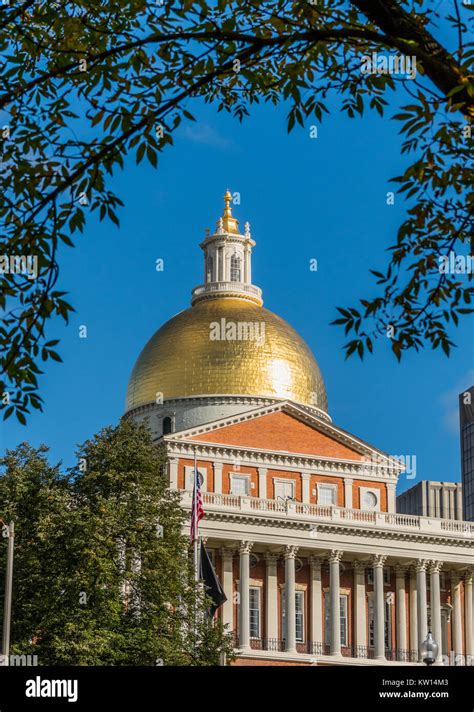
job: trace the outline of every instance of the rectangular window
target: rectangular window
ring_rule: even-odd
[[[295,620],[296,642],[304,642],[304,591],[295,591]],[[282,627],[282,637],[284,641],[286,638],[286,594],[285,590],[282,590],[281,597]]]
[[[341,646],[348,646],[348,596],[345,594],[340,594],[340,624]],[[331,641],[331,603],[330,594],[326,592],[325,597],[325,642],[329,645]]]
[[[389,602],[385,600],[384,607],[384,644],[386,649],[391,649],[391,606]],[[375,643],[375,623],[374,602],[374,598],[370,597],[368,601],[368,611],[369,633],[369,647],[374,647]]]
[[[249,481],[248,477],[244,476],[235,475],[231,475],[231,494],[244,496],[248,495],[249,487]]]
[[[250,638],[260,638],[260,587],[249,587],[249,605],[250,627]]]
[[[336,487],[331,486],[318,485],[318,504],[323,505],[336,505]]]
[[[274,480],[275,499],[281,500],[294,499],[294,482],[292,481]]]

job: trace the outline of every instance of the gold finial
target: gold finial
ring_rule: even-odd
[[[230,233],[239,234],[238,226],[238,222],[232,215],[232,210],[231,206],[232,200],[232,195],[229,189],[227,189],[224,198],[225,205],[222,217],[219,221],[217,221],[218,226],[220,225],[220,221],[222,221],[222,227],[225,232]]]

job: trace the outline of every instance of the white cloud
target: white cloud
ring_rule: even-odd
[[[233,140],[221,135],[219,132],[206,122],[197,122],[191,125],[187,125],[184,129],[183,134],[188,140],[206,145],[222,150],[236,149],[236,145]]]

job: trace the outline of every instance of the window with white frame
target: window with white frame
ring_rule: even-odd
[[[360,509],[367,511],[380,511],[380,494],[379,490],[375,489],[371,489],[364,487],[360,487]]]
[[[253,638],[260,638],[261,622],[260,587],[254,586],[249,587],[249,615],[250,637]]]
[[[290,480],[282,480],[274,479],[274,485],[275,499],[284,500],[290,499],[294,499],[294,482]]]
[[[230,277],[232,282],[237,282],[241,281],[241,261],[240,257],[236,255],[232,255],[230,267],[231,267],[231,273]]]
[[[304,591],[295,591],[295,624],[296,642],[304,642],[304,631],[305,627],[304,620]],[[282,630],[282,638],[286,640],[286,592],[282,588],[281,597]]]
[[[185,466],[185,490],[194,490],[194,466]],[[198,473],[199,479],[201,486],[202,491],[207,491],[207,471],[205,467],[198,467]]]
[[[348,594],[340,594],[340,624],[341,646],[348,646]],[[324,597],[325,607],[325,642],[329,645],[331,641],[331,600],[329,592],[326,592]]]
[[[318,484],[317,489],[317,496],[318,498],[317,503],[321,505],[336,505],[337,485],[326,485]]]
[[[241,495],[246,496],[249,492],[249,477],[242,475],[230,474],[230,488],[231,494],[237,495]]]
[[[391,649],[391,603],[389,599],[386,599],[384,603],[384,642],[385,648]],[[368,601],[368,613],[369,635],[369,647],[374,647],[375,643],[375,623],[374,602],[374,598],[371,596]]]

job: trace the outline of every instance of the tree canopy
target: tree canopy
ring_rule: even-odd
[[[391,178],[406,200],[407,216],[394,236],[388,263],[374,272],[376,297],[361,298],[356,306],[339,307],[338,323],[349,337],[345,354],[362,356],[386,335],[398,360],[406,350],[429,346],[451,352],[453,327],[471,310],[472,276],[440,271],[440,259],[456,251],[472,252],[473,235],[472,210],[471,122],[474,114],[474,91],[471,68],[474,51],[469,32],[473,9],[457,0],[436,5],[426,0],[288,0],[256,2],[245,0],[149,0],[74,0],[68,1],[14,0],[3,7],[0,22],[1,74],[0,109],[3,113],[0,222],[2,253],[37,257],[38,278],[3,269],[0,293],[0,359],[2,374],[0,406],[6,418],[15,413],[22,423],[32,408],[42,408],[38,382],[41,361],[60,360],[56,341],[48,337],[48,324],[52,317],[68,320],[72,307],[56,285],[59,273],[58,244],[72,245],[92,212],[119,225],[117,210],[124,202],[110,189],[110,177],[123,167],[126,154],[157,167],[160,152],[171,147],[174,132],[183,121],[193,121],[193,107],[202,100],[242,121],[256,103],[282,104],[288,115],[288,130],[323,119],[330,109],[344,112],[349,120],[370,110],[400,123],[401,151],[408,159],[404,173]],[[373,53],[387,57],[411,57],[416,63],[415,77],[382,71],[362,72],[362,64]],[[438,39],[440,26],[449,38],[448,47]],[[408,97],[400,105],[401,89]]]
[[[188,539],[183,533],[186,512],[180,507],[178,494],[167,489],[163,453],[154,445],[145,426],[123,421],[118,427],[105,429],[78,449],[78,465],[66,474],[48,462],[46,447],[33,448],[25,442],[0,459],[0,517],[5,521],[15,521],[15,544],[11,654],[38,656],[39,665],[218,665],[223,652],[232,660],[232,641],[219,622],[204,615],[209,603],[195,580]],[[0,586],[5,568],[5,546],[0,546]]]

